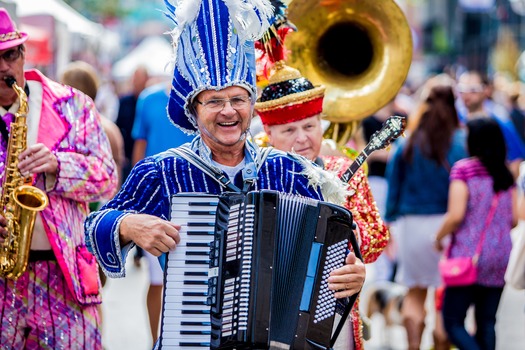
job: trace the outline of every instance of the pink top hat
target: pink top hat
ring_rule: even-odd
[[[27,33],[19,32],[16,27],[9,14],[5,8],[0,8],[0,50],[5,50],[19,45],[26,41],[28,37]]]

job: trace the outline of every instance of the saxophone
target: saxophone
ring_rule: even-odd
[[[48,199],[45,192],[31,185],[31,176],[23,177],[20,173],[18,167],[20,153],[27,147],[27,126],[26,121],[28,110],[27,96],[24,90],[17,85],[15,78],[9,77],[5,81],[7,85],[13,88],[18,95],[20,106],[12,123],[7,148],[7,157],[5,163],[5,177],[2,187],[0,209],[7,222],[7,236],[0,245],[0,277],[16,280],[26,270],[27,266],[33,231],[37,213],[45,208],[48,204]]]

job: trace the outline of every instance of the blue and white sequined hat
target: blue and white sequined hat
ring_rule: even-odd
[[[254,41],[261,37],[269,25],[268,20],[274,12],[269,0],[165,0],[168,11],[167,16],[174,21],[175,27],[171,32],[175,52],[173,81],[168,108],[168,114],[172,122],[187,134],[197,134],[197,125],[190,106],[194,98],[203,90],[220,90],[230,86],[243,86],[256,100]]]

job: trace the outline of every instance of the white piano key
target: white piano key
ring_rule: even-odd
[[[162,339],[166,341],[175,341],[179,342],[179,344],[175,344],[180,346],[180,343],[200,343],[205,343],[209,344],[211,339],[210,340],[210,335],[204,335],[200,334],[192,335],[181,335],[176,333],[178,332],[166,332],[166,334],[163,334],[163,338]]]
[[[184,269],[186,267],[200,267],[198,266],[186,266],[184,262],[186,260],[195,260],[202,261],[205,263],[209,261],[209,256],[199,255],[186,254],[185,247],[183,247],[177,251],[177,250],[170,252],[168,257],[167,264],[168,262],[167,268],[170,269],[168,272],[175,271],[180,269]],[[206,270],[210,266],[202,267],[203,270]]]
[[[179,252],[179,254],[194,255],[197,253],[205,255],[209,255],[210,251],[210,247],[191,246],[183,245],[178,245],[173,251],[174,253],[177,249]],[[206,242],[199,242],[202,243],[208,243]]]
[[[165,327],[166,329],[166,333],[171,332],[177,327],[176,329],[181,332],[189,332],[193,331],[198,332],[208,332],[210,331],[210,327],[209,325],[205,326],[198,326],[192,325],[194,326],[188,326],[177,324],[171,324],[167,327]]]
[[[212,200],[196,201],[189,200],[187,201],[183,200],[176,203],[172,202],[171,206],[172,210],[184,210],[188,211],[195,207],[209,207],[216,208],[218,200],[218,198],[213,198]]]
[[[191,305],[183,304],[176,302],[175,303],[171,302],[167,302],[165,303],[164,304],[164,309],[165,311],[170,310],[193,311],[208,311],[210,310],[210,306],[206,305]]]
[[[187,281],[205,281],[207,286],[208,279],[207,276],[191,276],[176,274],[168,274],[166,277],[166,281],[180,282]]]
[[[209,349],[210,345],[203,345],[200,347],[187,347],[183,346],[167,345],[163,344],[162,346],[162,350],[186,350],[205,349]]]
[[[208,289],[208,286],[192,285],[185,285],[184,283],[180,282],[167,281],[166,284],[166,289],[175,289],[173,290],[181,289],[189,293],[207,293]]]
[[[170,282],[170,285],[165,287],[164,293],[165,295],[170,296],[191,296],[196,294],[197,293],[202,293],[207,295],[208,293],[208,288],[203,286],[199,286],[195,288],[191,288],[191,290],[180,284],[181,283]]]
[[[175,255],[171,257],[170,261],[174,262],[175,264],[180,263],[178,264],[194,267],[202,266],[203,267],[203,271],[205,270],[207,271],[209,267],[209,258],[205,257],[191,256],[183,256]],[[168,273],[171,272],[170,270]]]
[[[177,336],[177,334],[173,332],[167,332],[169,336],[162,335],[162,349],[164,350],[166,346],[183,346],[182,344],[192,343],[199,344],[204,344],[200,346],[205,346],[210,347],[210,336],[205,335],[183,336]],[[185,345],[183,349],[188,349]]]
[[[183,326],[179,324],[180,317],[163,317],[162,322],[162,333],[170,331],[177,331]],[[199,316],[189,315],[184,317],[184,319],[189,320],[195,321],[203,324],[198,326],[192,326],[200,329],[211,330],[210,319],[210,315],[205,315]]]
[[[178,309],[168,309],[170,310],[164,309],[163,311],[164,317],[179,317],[190,318],[196,316],[202,316],[206,315],[208,318],[210,317],[209,312],[209,307],[208,310],[198,310],[193,313],[189,312],[183,312],[182,310]]]
[[[216,209],[216,205],[211,205],[210,206],[211,202],[193,202],[192,201],[191,206],[189,202],[183,202],[185,203],[173,204],[171,206],[171,210],[174,211],[183,211],[188,212],[194,210],[214,210]]]
[[[180,266],[176,264],[174,264],[174,266],[167,265],[168,271],[168,273],[179,274],[183,275],[184,274],[200,273],[203,272],[207,273],[208,269],[207,268],[197,267],[192,267],[188,266],[177,268]]]
[[[181,295],[165,295],[164,298],[164,303],[181,303],[182,301],[182,304],[190,302],[197,302],[202,303],[204,306],[206,302],[206,297],[192,296],[186,296],[182,297]]]
[[[209,315],[203,315],[203,316],[192,318],[185,318],[183,319],[175,317],[164,317],[164,324],[169,324],[169,327],[175,326],[176,327],[208,327],[208,330],[211,326],[211,321]],[[172,328],[166,328],[168,331]]]

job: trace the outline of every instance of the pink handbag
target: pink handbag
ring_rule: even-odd
[[[443,282],[447,286],[463,286],[475,284],[477,277],[477,271],[476,262],[474,262],[474,257],[458,257],[456,258],[444,258],[440,260],[438,266]]]
[[[485,232],[492,220],[498,202],[499,194],[495,194],[485,225],[480,237],[475,253],[473,257],[460,257],[450,258],[450,254],[452,242],[449,245],[446,253],[438,263],[438,268],[442,278],[443,282],[446,286],[465,286],[475,284],[477,280],[477,264],[484,240],[485,236]]]

